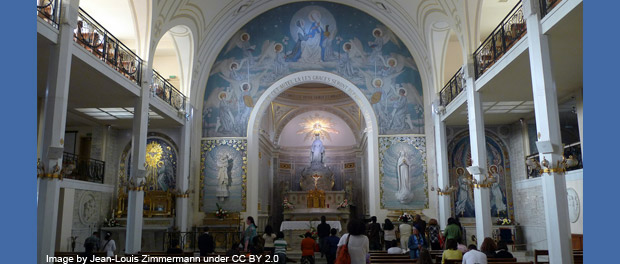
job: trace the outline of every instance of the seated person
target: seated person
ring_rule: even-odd
[[[508,248],[506,242],[502,241],[499,241],[497,244],[497,249],[496,253],[495,258],[514,258],[512,254],[508,251]]]
[[[486,264],[487,262],[487,255],[477,250],[477,248],[475,244],[470,244],[468,247],[468,251],[463,256],[462,263],[465,264]]]
[[[445,260],[447,259],[454,260],[461,260],[462,258],[462,252],[457,249],[457,241],[453,239],[448,239],[446,242],[446,248],[443,252],[442,257],[442,264],[445,264]]]

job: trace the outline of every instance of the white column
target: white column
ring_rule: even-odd
[[[132,136],[132,143],[131,178],[129,181],[135,186],[140,186],[145,180],[146,170],[145,165],[148,122],[149,103],[151,94],[150,89],[150,83],[152,79],[152,70],[150,62],[143,70],[142,77],[142,87],[140,97],[136,99],[134,110],[134,114]],[[144,191],[142,188],[134,188],[130,187],[128,192],[127,223],[126,230],[125,253],[130,254],[134,254],[141,251],[141,246],[143,219],[143,213]]]
[[[546,159],[549,163],[551,168],[556,168],[562,160],[562,147],[556,89],[552,74],[550,54],[547,36],[543,34],[540,22],[538,0],[524,0],[523,5],[523,11],[526,21],[533,92],[538,139],[537,144],[541,159]],[[542,181],[547,239],[550,263],[573,263],[571,251],[571,241],[566,186],[566,182],[563,173],[549,172],[542,174]]]
[[[57,228],[58,232],[56,240],[56,251],[71,252],[71,242],[70,238],[72,234],[73,217],[74,207],[75,193],[75,189],[65,188],[61,188],[59,202],[59,208]]]
[[[190,119],[185,121],[185,125],[181,129],[181,139],[179,153],[179,172],[176,181],[176,189],[184,194],[189,188],[190,162],[191,129],[191,125],[193,121],[193,116],[190,116]],[[176,220],[175,222],[176,226],[180,232],[186,232],[188,227],[188,219],[189,215],[188,208],[189,196],[182,194],[176,198]],[[188,113],[192,113],[192,111],[188,111]]]
[[[475,88],[475,77],[473,63],[469,62],[464,68],[464,77],[466,80],[466,86],[470,143],[472,162],[472,166],[467,169],[479,183],[486,178],[487,157],[486,156],[486,146],[483,110],[480,95]],[[490,192],[488,188],[474,188],[475,215],[476,223],[476,235],[479,248],[485,237],[491,237],[491,224],[492,226],[490,211]]]
[[[581,145],[581,151],[582,161],[583,159],[583,151],[584,147],[583,140],[583,87],[582,87],[577,91],[576,96],[576,108],[578,120],[578,124],[579,134]]]
[[[434,118],[436,153],[437,185],[437,187],[443,190],[450,185],[448,165],[447,148],[446,126],[445,122],[441,121],[441,115],[433,112]],[[445,229],[447,224],[447,220],[451,215],[450,195],[438,195],[439,211],[439,222],[441,229]]]
[[[60,19],[58,44],[51,49],[50,61],[47,80],[46,95],[44,104],[43,125],[43,136],[40,160],[47,172],[38,180],[37,229],[37,255],[38,263],[45,263],[46,256],[53,256],[56,245],[56,234],[58,211],[58,205],[60,189],[60,172],[53,171],[56,166],[61,170],[68,99],[71,62],[72,33],[77,24],[77,12],[79,1],[67,1],[62,2],[62,15]]]

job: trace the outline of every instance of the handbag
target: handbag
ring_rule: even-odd
[[[348,234],[346,243],[343,247],[342,245],[341,248],[338,252],[338,254],[334,263],[337,264],[351,264],[351,257],[348,250],[348,245],[349,239],[351,235],[349,234]]]

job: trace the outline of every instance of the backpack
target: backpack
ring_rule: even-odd
[[[349,239],[351,235],[349,234],[348,234],[346,243],[343,247],[342,245],[341,248],[338,254],[334,263],[337,264],[351,264],[351,258],[349,253],[348,246]]]

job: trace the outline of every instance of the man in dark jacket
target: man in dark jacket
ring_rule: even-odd
[[[376,216],[372,216],[371,219],[372,223],[370,223],[368,229],[369,249],[372,250],[381,250],[381,228],[380,224],[377,223],[377,219]]]
[[[205,226],[204,233],[199,236],[198,241],[198,245],[200,252],[200,256],[206,256],[210,253],[214,253],[215,246],[213,236],[209,234],[209,228]]]
[[[326,254],[328,250],[326,245],[327,241],[328,236],[329,238],[331,228],[329,224],[326,223],[326,218],[325,216],[321,216],[321,222],[317,227],[317,234],[319,238],[319,248],[320,246],[321,257],[322,257]]]

